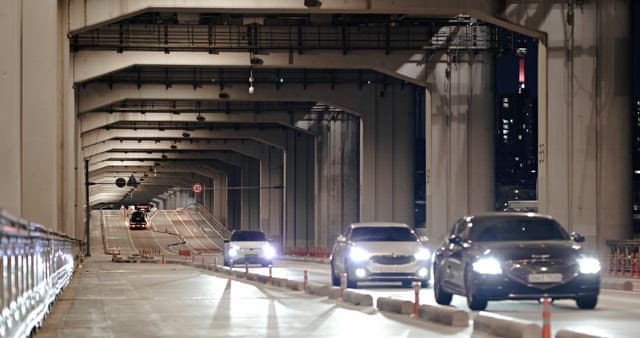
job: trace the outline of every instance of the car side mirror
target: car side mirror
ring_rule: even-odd
[[[428,243],[429,240],[427,236],[420,236],[419,239],[419,241],[423,243],[424,245],[424,243]]]
[[[448,241],[450,244],[459,245],[462,241],[461,237],[460,237],[456,235],[453,235],[448,238]]]
[[[572,240],[578,243],[581,243],[585,241],[585,237],[582,235],[575,232],[572,232],[571,235]]]
[[[343,235],[338,235],[336,239],[336,241],[342,243],[346,242],[346,237]]]

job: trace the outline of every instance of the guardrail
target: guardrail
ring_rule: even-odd
[[[40,225],[17,219],[0,209],[0,337],[27,337],[41,326],[52,304],[61,290],[68,284],[73,274],[75,266],[82,254],[81,242],[68,236],[50,230]]]
[[[221,240],[219,244],[222,249],[223,240],[229,238],[232,231],[228,229],[222,223],[211,215],[202,205],[193,203],[186,208],[190,210],[202,219],[193,218],[198,222],[201,221],[205,223],[218,234],[220,240]]]
[[[640,240],[610,240],[606,242],[609,248],[609,252],[607,256],[607,273],[612,276],[640,278]]]

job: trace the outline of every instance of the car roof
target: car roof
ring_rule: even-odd
[[[251,232],[264,232],[263,230],[257,229],[235,229],[231,232],[234,233]]]
[[[397,227],[410,228],[407,224],[396,222],[362,222],[360,223],[352,223],[351,226],[352,228],[369,227]]]
[[[472,215],[469,215],[462,217],[468,220],[475,218],[497,218],[495,217],[504,218],[510,218],[527,217],[542,218],[554,220],[553,216],[531,212],[520,212],[507,211],[503,212],[490,212],[480,213]]]

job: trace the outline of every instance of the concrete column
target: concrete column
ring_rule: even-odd
[[[631,198],[630,97],[630,43],[629,2],[621,0],[594,3],[586,2],[580,6],[565,3],[553,5],[542,19],[531,20],[527,17],[513,17],[514,21],[524,22],[549,34],[541,56],[547,59],[538,60],[550,81],[540,83],[541,95],[547,98],[547,106],[540,110],[539,123],[539,184],[543,184],[540,196],[542,211],[555,217],[571,231],[581,232],[585,236],[589,247],[606,255],[606,239],[628,239],[631,234]],[[516,11],[523,14],[529,11]]]
[[[3,138],[3,142],[0,142],[0,155],[2,159],[0,163],[0,207],[21,218],[22,207],[21,188],[22,175],[21,170],[21,153],[22,149],[21,126],[22,100],[21,101],[22,61],[21,36],[22,32],[22,0],[6,0],[0,7],[0,43],[3,47],[0,57],[1,61],[0,66],[0,102],[2,102],[2,112],[0,116],[0,134]]]
[[[318,173],[316,177],[317,183],[317,206],[316,210],[317,220],[316,246],[330,248],[336,236],[344,231],[349,224],[359,220],[359,178],[360,170],[359,165],[360,119],[353,115],[345,113],[333,115],[331,113],[326,115],[313,126],[313,130],[318,133],[318,145],[317,158]]]
[[[264,145],[266,156],[260,161],[260,185],[266,188],[260,189],[260,226],[270,237],[279,238],[283,228],[283,178],[284,166],[283,151],[271,146]]]
[[[364,87],[361,94],[363,111],[360,160],[361,164],[360,221],[390,221],[401,222],[414,225],[413,209],[414,199],[414,188],[413,184],[415,173],[414,163],[415,111],[413,107],[415,95],[415,86],[405,86],[399,81],[388,79],[389,83],[378,83]]]
[[[287,143],[285,159],[286,166],[285,177],[285,199],[286,203],[285,228],[283,242],[285,248],[301,247],[306,248],[313,245],[315,241],[313,237],[315,232],[314,209],[315,141],[314,137],[302,132],[287,129],[286,134]]]
[[[632,160],[630,111],[631,65],[630,54],[631,44],[638,43],[630,40],[630,30],[629,1],[598,1],[596,27],[600,28],[597,37],[597,52],[595,64],[596,94],[596,141],[597,145],[596,160],[596,193],[597,199],[596,222],[587,222],[586,217],[577,217],[575,225],[585,225],[589,228],[596,226],[597,246],[601,256],[608,253],[606,241],[613,239],[630,239],[633,231],[632,224]],[[591,192],[580,190],[582,182],[578,179],[576,195],[582,196]],[[593,117],[581,121],[583,125],[593,125]],[[595,63],[587,57],[584,63],[585,68]],[[588,211],[578,205],[576,211],[579,215]],[[593,138],[588,134],[584,139],[588,141],[585,145],[591,145]],[[585,107],[579,104],[576,111],[583,111]],[[576,102],[586,102],[578,96]],[[582,79],[577,79],[576,84],[582,83]],[[576,231],[592,231],[577,228]],[[584,29],[577,26],[576,31]],[[579,74],[582,68],[574,73]],[[585,23],[585,30],[589,25]],[[586,214],[591,217],[592,213]]]
[[[61,229],[62,178],[62,125],[63,117],[62,112],[61,65],[60,31],[59,29],[57,0],[23,0],[22,5],[22,81],[21,85],[22,101],[21,131],[22,135],[22,173],[21,216],[54,229]]]
[[[214,176],[213,188],[214,186],[213,195],[213,216],[220,221],[223,225],[227,225],[228,216],[227,197],[227,176],[221,174]]]
[[[443,240],[453,222],[460,217],[468,214],[493,210],[494,206],[493,151],[494,87],[493,58],[490,54],[481,53],[474,55],[460,55],[457,63],[453,62],[447,54],[442,55],[430,75],[428,81],[431,86],[430,103],[426,113],[432,112],[427,116],[427,232],[434,243],[438,243]]]

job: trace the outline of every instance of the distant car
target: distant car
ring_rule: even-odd
[[[579,243],[584,242],[584,237],[575,233],[570,234],[553,218],[534,213],[512,213],[506,212],[463,217],[455,222],[448,238],[434,254],[433,270],[434,282],[433,288],[436,302],[442,305],[450,305],[453,294],[465,296],[469,308],[473,310],[484,310],[489,300],[539,300],[544,297],[555,299],[574,299],[580,309],[592,309],[596,306],[600,289],[600,264],[597,259],[587,254]]]
[[[225,240],[223,254],[223,261],[225,266],[229,266],[231,263],[236,264],[259,264],[264,267],[271,265],[276,254],[275,250],[268,240],[264,232],[260,230],[234,230],[229,239]]]
[[[136,229],[147,229],[148,226],[145,213],[141,211],[135,211],[131,213],[131,214],[129,222],[129,227],[131,230]]]
[[[340,285],[340,275],[346,272],[346,283],[348,288],[357,288],[359,282],[401,282],[403,286],[410,286],[412,282],[419,281],[423,287],[427,287],[430,277],[431,252],[425,247],[424,241],[420,240],[411,227],[402,223],[380,222],[373,222],[369,223],[357,223],[351,224],[344,234],[339,236],[333,246],[330,258],[331,268],[331,281],[334,286]]]

